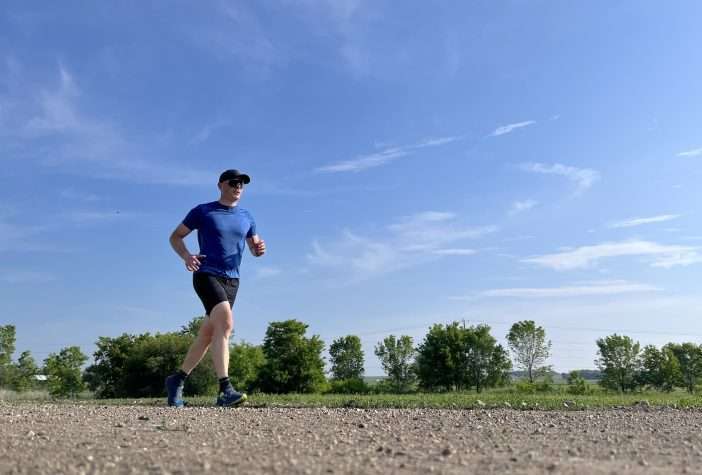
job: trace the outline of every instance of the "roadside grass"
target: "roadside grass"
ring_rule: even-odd
[[[511,408],[517,410],[581,410],[603,408],[648,407],[691,408],[702,408],[702,394],[691,395],[683,391],[667,393],[649,391],[624,394],[613,393],[595,389],[588,395],[572,395],[560,389],[545,393],[523,394],[509,388],[477,393],[473,391],[437,393],[388,394],[286,394],[280,395],[256,393],[250,395],[246,405],[250,407],[267,408],[283,407],[302,408],[311,407],[383,409],[398,408],[476,409],[485,408]],[[124,405],[161,406],[165,405],[165,398],[154,398],[92,399],[87,397],[55,400],[50,398],[48,394],[26,393],[14,393],[3,390],[0,394],[0,402],[11,403],[34,402],[73,403],[96,405]],[[190,407],[214,407],[214,397],[199,396],[186,398]]]

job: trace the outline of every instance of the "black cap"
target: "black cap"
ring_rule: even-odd
[[[236,169],[230,169],[226,170],[220,175],[219,180],[220,183],[226,181],[234,179],[240,179],[246,184],[250,183],[250,177]]]

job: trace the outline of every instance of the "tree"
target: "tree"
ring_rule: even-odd
[[[73,346],[62,349],[58,354],[52,353],[44,360],[44,371],[48,378],[48,384],[49,392],[52,396],[59,397],[64,397],[68,396],[75,397],[76,394],[84,389],[84,384],[81,375],[81,367],[87,360],[87,356],[83,354],[78,346]]]
[[[602,378],[599,383],[604,387],[622,392],[633,391],[639,384],[639,373],[641,366],[639,355],[640,351],[640,346],[638,342],[634,342],[630,337],[614,334],[603,338],[601,338],[596,341],[598,348],[598,358],[594,362],[602,372]]]
[[[413,347],[413,341],[410,336],[404,335],[397,338],[391,334],[375,346],[375,354],[380,360],[383,368],[389,379],[390,389],[395,392],[406,392],[410,390],[416,379],[415,371],[413,367],[413,358],[415,351]]]
[[[485,388],[505,384],[509,379],[509,372],[512,366],[507,353],[501,345],[497,344],[495,339],[490,333],[490,327],[486,325],[478,325],[465,328],[466,338],[465,344],[468,384],[480,392]]]
[[[468,383],[466,352],[466,335],[464,330],[457,321],[444,326],[440,324],[433,325],[429,330],[423,341],[417,349],[416,366],[421,388],[428,390],[462,390]]]
[[[16,338],[14,325],[0,325],[0,386],[9,385],[14,373],[12,366],[11,368],[12,356],[15,351],[15,344]]]
[[[588,387],[587,383],[579,371],[573,370],[568,374],[567,381],[567,391],[572,394],[582,395],[588,393]]]
[[[702,376],[702,348],[694,343],[689,343],[677,344],[670,343],[663,348],[670,350],[678,360],[682,385],[690,393],[694,393],[698,381]]]
[[[680,364],[677,358],[673,352],[669,347],[663,347],[660,351],[654,345],[648,345],[643,348],[641,355],[641,370],[639,379],[640,384],[648,386],[664,391],[671,392],[681,380]]]
[[[550,368],[543,365],[550,355],[551,345],[551,341],[546,341],[544,327],[536,326],[534,321],[528,320],[524,320],[513,324],[507,336],[508,345],[513,355],[516,364],[526,372],[529,382],[533,383],[536,374],[550,370]]]
[[[251,392],[257,389],[259,379],[261,370],[265,363],[265,356],[262,347],[244,342],[232,345],[231,344],[229,352],[229,373],[231,381],[237,389]]]
[[[261,368],[259,385],[264,392],[279,393],[286,393],[290,392],[305,393],[313,392],[320,388],[325,382],[324,371],[324,361],[321,354],[324,348],[324,344],[317,334],[308,339],[305,335],[308,325],[296,320],[292,319],[287,321],[271,322],[268,326],[262,347],[265,358],[265,362]]]
[[[137,335],[123,334],[116,338],[100,337],[96,343],[97,349],[94,354],[95,363],[87,368],[84,375],[85,382],[98,398],[139,397],[163,397],[165,377],[178,369],[197,333],[202,322],[202,316],[192,320],[178,332],[165,333],[152,335],[148,333]],[[205,355],[199,365],[194,369],[186,380],[184,390],[184,395],[216,394],[217,382],[211,359]]]
[[[350,335],[336,339],[332,343],[329,350],[332,365],[331,370],[333,379],[338,381],[345,380],[359,380],[363,378],[364,370],[364,355],[359,337],[354,335]]]
[[[97,349],[93,354],[94,364],[87,368],[84,375],[84,379],[89,389],[94,392],[96,398],[136,397],[136,395],[128,393],[125,383],[127,372],[126,363],[133,351],[138,340],[146,336],[139,337],[125,333],[115,338],[105,337],[100,337],[96,343]]]
[[[16,365],[14,365],[15,369],[15,374],[12,383],[13,390],[24,391],[31,388],[33,386],[35,377],[38,373],[38,369],[34,359],[29,351],[23,351],[21,354]]]

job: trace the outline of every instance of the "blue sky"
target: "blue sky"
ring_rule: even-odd
[[[559,370],[594,367],[596,338],[616,332],[628,334],[643,344],[702,340],[700,273],[702,269],[702,81],[700,2],[561,2],[551,1],[397,2],[353,0],[265,0],[254,2],[143,2],[32,4],[5,1],[0,8],[0,194],[0,323],[17,325],[17,351],[30,350],[38,360],[74,343],[91,355],[98,336],[173,331],[203,312],[183,265],[168,245],[168,236],[193,205],[217,199],[216,179],[223,169],[236,167],[253,176],[241,205],[253,213],[269,251],[263,259],[243,258],[241,289],[235,307],[235,339],[260,343],[269,321],[299,318],[326,341],[351,333],[363,337],[367,375],[383,374],[372,347],[389,333],[412,335],[419,344],[431,323],[488,323],[501,342],[512,322],[529,318],[544,326],[553,343],[552,365]]]

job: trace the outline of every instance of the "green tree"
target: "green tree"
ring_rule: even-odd
[[[497,343],[495,339],[490,333],[490,328],[487,324],[468,327],[464,330],[466,337],[465,345],[468,385],[475,387],[476,391],[480,392],[485,388],[505,384],[509,379],[509,372],[511,368],[511,362],[505,349]]]
[[[126,333],[114,338],[106,337],[100,337],[96,343],[97,349],[93,354],[94,364],[87,368],[84,375],[84,379],[89,389],[94,392],[96,398],[103,398],[136,397],[136,395],[128,393],[125,383],[127,372],[126,363],[140,338],[148,337],[148,334],[140,337]]]
[[[635,390],[639,383],[639,374],[641,367],[640,354],[640,343],[632,341],[631,337],[614,334],[596,341],[598,348],[598,358],[594,361],[602,373],[600,385],[606,388],[623,392]]]
[[[265,363],[265,356],[262,347],[258,345],[254,345],[244,342],[230,346],[229,355],[229,373],[231,381],[237,389],[243,390],[251,392],[256,390],[260,377],[261,370]]]
[[[529,382],[533,384],[536,374],[543,373],[549,371],[550,367],[544,365],[550,354],[551,346],[551,342],[546,340],[544,327],[536,326],[535,322],[530,320],[524,320],[513,324],[507,336],[508,345],[513,355],[514,360],[517,366],[526,372]]]
[[[97,349],[94,354],[94,364],[85,369],[84,380],[98,398],[140,397],[159,397],[164,395],[164,381],[166,376],[178,369],[197,333],[202,322],[202,316],[192,320],[178,332],[165,333],[152,335],[148,333],[137,335],[124,334],[116,338],[100,337],[96,343]],[[217,382],[211,359],[206,355],[185,381],[184,394],[188,396],[215,393],[217,388]]]
[[[588,384],[579,371],[573,370],[568,374],[567,381],[567,391],[571,394],[582,395],[587,393],[589,389]]]
[[[305,335],[308,325],[296,320],[292,319],[279,322],[271,322],[267,329],[263,344],[263,350],[265,361],[260,373],[260,387],[264,392],[279,393],[287,393],[291,392],[302,393],[314,392],[320,389],[326,381],[324,375],[324,361],[322,355],[324,344],[317,334],[308,339]]]
[[[331,370],[333,379],[338,381],[345,380],[359,380],[363,378],[364,370],[364,353],[362,349],[360,338],[354,335],[347,335],[349,336],[340,337],[332,342],[329,351],[331,362]]]
[[[81,374],[81,367],[87,360],[87,356],[83,354],[78,346],[72,346],[63,349],[58,353],[52,353],[44,360],[44,371],[47,376],[48,388],[51,395],[55,397],[64,397],[68,396],[75,397],[76,394],[84,389],[84,385]]]
[[[15,325],[0,325],[0,386],[6,386],[11,384],[15,372],[11,365],[12,361],[12,356],[15,351],[16,334],[15,333]]]
[[[412,338],[404,334],[397,339],[394,335],[390,335],[375,346],[375,354],[380,360],[383,368],[388,377],[390,389],[395,392],[405,392],[410,391],[416,380],[416,375],[413,363],[413,359],[415,351]]]
[[[460,390],[466,387],[468,381],[466,351],[466,333],[457,321],[447,325],[435,324],[429,330],[423,341],[417,349],[416,366],[421,388],[428,390]]]
[[[702,375],[702,347],[693,343],[676,344],[671,343],[664,346],[664,349],[670,350],[678,360],[682,385],[689,393],[693,393],[698,382]]]
[[[15,366],[15,374],[12,383],[13,390],[24,391],[30,389],[34,385],[35,377],[38,373],[38,369],[34,359],[29,351],[23,351],[20,356]]]
[[[648,345],[643,348],[641,355],[641,370],[639,378],[640,384],[668,392],[672,391],[676,385],[680,384],[681,376],[680,363],[672,350],[668,347],[663,347],[660,351],[654,345]]]

